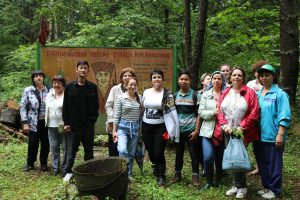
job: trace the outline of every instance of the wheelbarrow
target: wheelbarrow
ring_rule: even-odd
[[[105,157],[87,161],[86,161],[76,166],[73,170],[74,177],[77,188],[80,195],[93,195],[100,199],[104,199],[106,197],[116,198],[120,199],[125,197],[128,185],[128,167],[127,169],[128,160],[124,158],[116,157]]]

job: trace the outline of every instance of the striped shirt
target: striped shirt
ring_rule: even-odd
[[[136,99],[133,100],[129,98],[127,92],[118,97],[115,103],[114,108],[115,112],[114,115],[114,119],[113,121],[114,125],[118,125],[118,124],[121,118],[122,119],[126,121],[131,121],[131,122],[139,120],[141,115],[141,106]]]
[[[197,103],[193,101],[193,96],[194,90],[190,89],[189,89],[187,93],[184,96],[179,89],[177,96],[175,98],[175,103],[180,125],[180,131],[181,133],[192,132],[195,130],[196,126],[196,122],[198,106],[199,106],[198,103],[201,97],[201,96],[198,92],[197,99]]]

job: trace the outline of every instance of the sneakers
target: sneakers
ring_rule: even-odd
[[[199,178],[199,176],[197,175],[192,175],[192,184],[197,187],[201,185]]]
[[[65,177],[63,178],[63,182],[69,182],[72,177],[73,177],[73,173],[67,173]]]
[[[34,166],[29,164],[27,164],[23,167],[23,171],[26,172],[27,172],[34,169]]]
[[[257,191],[257,193],[258,195],[262,195],[270,191],[268,190],[270,189],[264,189]]]
[[[247,188],[238,188],[237,191],[236,198],[241,199],[241,198],[245,198],[247,193]]]
[[[233,186],[231,189],[226,192],[227,197],[228,196],[235,195],[237,193],[238,189],[237,187]]]
[[[173,183],[177,182],[181,180],[181,172],[175,172],[173,179],[172,177],[171,183]]]
[[[133,183],[135,180],[132,176],[128,176],[128,181],[129,183]]]
[[[263,194],[262,195],[263,198],[266,199],[272,199],[276,198],[276,195],[270,190],[269,190]]]

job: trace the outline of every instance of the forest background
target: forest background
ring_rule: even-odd
[[[36,50],[41,16],[45,16],[49,24],[49,33],[47,45],[66,46],[107,47],[162,48],[176,46],[178,50],[178,68],[190,68],[193,72],[193,88],[199,85],[198,80],[199,74],[216,70],[222,64],[226,63],[232,66],[242,67],[247,73],[248,80],[254,79],[251,69],[253,63],[261,59],[268,60],[280,73],[280,86],[287,90],[291,98],[293,109],[293,127],[290,131],[289,144],[286,151],[284,167],[284,194],[287,199],[297,199],[299,192],[300,177],[299,170],[299,135],[300,131],[299,118],[299,103],[300,99],[299,82],[299,0],[267,0],[263,1],[247,0],[110,0],[0,0],[0,103],[12,98],[19,101],[24,88],[31,84],[30,75],[36,66]],[[47,175],[38,175],[34,173],[27,175],[20,172],[26,152],[26,145],[13,140],[7,145],[1,144],[0,155],[2,162],[0,166],[0,176],[3,180],[0,184],[0,195],[6,194],[7,199],[26,196],[30,199],[38,199],[42,197],[48,199],[66,199],[66,194],[59,178],[55,179]],[[160,197],[167,199],[181,198],[190,199],[197,199],[202,193],[190,186],[186,190],[185,185],[189,183],[189,177],[180,184],[167,189],[158,189],[152,179],[138,176],[136,184],[130,194],[134,197],[137,193],[142,198],[150,195],[156,199]],[[229,183],[220,189],[214,189],[204,194],[203,199],[222,199]],[[250,180],[251,190],[258,189],[257,177]],[[283,24],[285,18],[294,25]],[[145,166],[146,172],[150,170],[150,166],[148,162]],[[290,35],[292,39],[285,39],[284,34]],[[28,184],[28,189],[23,185],[26,180]],[[168,177],[173,175],[170,167]],[[189,174],[189,170],[185,166],[184,170]],[[257,198],[253,192],[251,198]],[[40,187],[40,193],[35,189]],[[287,45],[293,47],[285,49]],[[5,191],[12,191],[11,195]],[[171,150],[170,154],[175,155]]]

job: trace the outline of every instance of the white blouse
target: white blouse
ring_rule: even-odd
[[[231,89],[224,99],[221,104],[221,111],[223,112],[224,116],[227,121],[229,126],[232,128],[237,128],[244,117],[247,111],[248,107],[247,103],[243,96],[241,96],[239,92],[237,92],[232,89]]]

